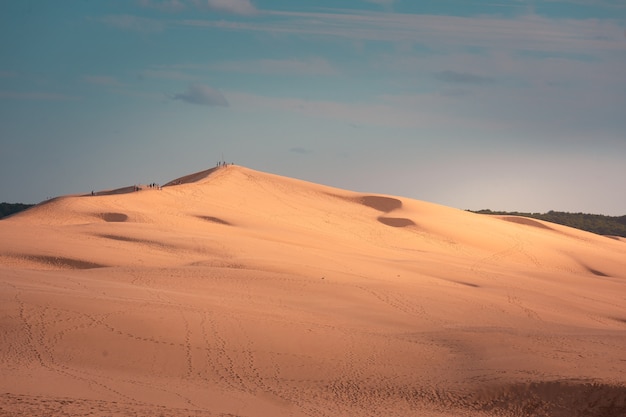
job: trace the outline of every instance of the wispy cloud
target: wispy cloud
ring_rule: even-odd
[[[258,10],[250,0],[136,0],[141,7],[159,10],[165,12],[179,12],[188,9],[193,9],[204,10],[209,9],[220,12],[243,15],[252,15],[258,13]]]
[[[362,0],[368,3],[375,4],[384,8],[385,10],[390,11],[394,8],[393,7],[395,0]]]
[[[151,101],[156,101],[161,102],[165,99],[163,93],[152,92],[148,91],[139,91],[126,88],[118,88],[111,90],[111,92],[128,97],[143,99]]]
[[[547,146],[549,142],[560,145],[576,141],[588,143],[611,143],[626,127],[624,120],[619,118],[626,106],[626,99],[621,91],[584,90],[590,103],[604,103],[600,106],[589,105],[585,100],[579,100],[580,93],[552,87],[530,88],[507,88],[499,87],[468,92],[460,89],[429,93],[384,95],[362,101],[345,102],[329,100],[308,100],[291,97],[272,97],[239,92],[227,92],[233,110],[256,114],[267,112],[275,117],[289,117],[296,116],[344,123],[349,125],[406,129],[436,129],[440,131],[455,131],[460,141],[465,135],[479,134],[502,135],[503,141],[512,140],[510,132],[525,132],[527,143],[532,143],[535,137]],[[601,137],[592,134],[599,131],[615,133]],[[551,136],[548,142],[545,137],[546,132]]]
[[[215,106],[228,107],[229,103],[221,92],[207,85],[199,84],[191,84],[185,92],[179,93],[171,96],[171,99],[178,100],[191,104],[210,106]]]
[[[311,58],[307,59],[264,59],[252,61],[236,61],[224,62],[209,66],[210,69],[215,69],[225,71],[231,71],[244,73],[265,74],[294,75],[320,75],[324,76],[335,75],[339,72],[325,58]]]
[[[0,77],[3,78],[12,78],[17,76],[17,73],[13,71],[0,71]]]
[[[191,19],[179,21],[182,26],[205,27],[244,31],[256,31],[276,34],[296,34],[356,40],[372,40],[398,42],[411,42],[439,48],[457,47],[461,45],[494,48],[505,50],[571,51],[608,50],[626,50],[623,27],[617,21],[599,20],[554,19],[533,15],[506,18],[485,16],[471,17],[347,11],[321,13],[315,12],[266,11],[264,20],[248,21],[208,20]]]
[[[252,4],[250,0],[207,0],[207,3],[210,8],[218,11],[236,14],[247,15],[251,15],[256,13],[257,11],[256,7]]]
[[[138,0],[138,4],[143,7],[156,9],[161,11],[170,12],[175,12],[183,10],[187,7],[184,2],[180,0]]]
[[[154,19],[124,14],[121,15],[108,15],[101,18],[102,22],[108,25],[119,29],[135,31],[145,33],[159,32],[165,29],[166,25],[162,22]]]
[[[228,95],[233,108],[246,111],[278,111],[313,118],[343,122],[352,125],[402,128],[435,126],[436,125],[451,124],[449,118],[433,109],[435,100],[441,101],[441,97],[427,96],[414,101],[397,99],[390,97],[379,97],[376,101],[358,102],[344,102],[324,100],[309,100],[287,97],[273,97],[237,92],[229,92]],[[463,120],[461,116],[452,123],[459,123]]]
[[[212,71],[234,72],[248,74],[288,75],[297,76],[331,76],[339,74],[339,70],[326,59],[318,57],[312,57],[304,59],[293,58],[281,59],[267,59],[232,61],[225,61],[214,63],[196,64],[198,63],[184,63],[160,66],[156,66],[152,69],[146,70],[139,73],[140,77],[195,81],[200,78],[193,73]]]
[[[115,78],[116,77],[101,75],[87,75],[82,77],[83,81],[91,84],[107,86],[118,87],[122,86],[122,83]]]
[[[522,54],[511,51],[493,51],[477,53],[452,53],[422,56],[409,56],[398,54],[385,54],[370,64],[375,70],[391,74],[394,78],[394,87],[403,89],[412,88],[411,84],[427,77],[435,77],[445,82],[442,86],[448,90],[443,93],[460,97],[472,91],[450,91],[449,88],[464,88],[480,85],[501,91],[510,90],[522,94],[520,90],[531,91],[536,95],[542,94],[546,86],[559,87],[564,90],[577,91],[582,98],[601,90],[608,92],[607,96],[624,95],[623,70],[625,63],[623,54],[600,53],[595,59],[581,59],[574,56],[566,57],[549,55],[545,56]]]
[[[158,79],[175,80],[194,81],[198,80],[198,77],[184,72],[183,71],[163,69],[150,69],[139,72],[139,78],[151,78]]]
[[[560,3],[567,3],[572,4],[587,5],[597,7],[604,7],[611,8],[626,9],[626,3],[622,0],[546,0],[547,2]]]
[[[24,92],[4,91],[0,91],[0,99],[32,100],[49,101],[68,101],[79,100],[81,97],[67,95],[63,94],[44,92]]]
[[[313,151],[309,149],[302,147],[293,147],[288,150],[292,153],[295,153],[303,155],[311,154]]]
[[[470,73],[466,72],[459,72],[450,70],[446,70],[435,73],[435,77],[440,80],[447,83],[460,84],[465,84],[480,85],[491,84],[495,82],[495,78]]]

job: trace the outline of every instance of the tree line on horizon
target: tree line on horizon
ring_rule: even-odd
[[[594,214],[551,211],[544,213],[509,212],[505,211],[494,211],[487,209],[474,211],[469,209],[468,211],[479,214],[521,216],[545,221],[595,233],[601,235],[626,237],[626,215],[622,216],[610,216]]]
[[[12,203],[0,202],[0,219],[27,209],[35,205],[33,204]]]
[[[602,235],[626,237],[626,215],[622,216],[610,216],[594,214],[550,211],[546,213],[530,213],[520,212],[494,211],[487,209],[481,210],[467,210],[467,211],[479,214],[520,216],[538,219]],[[11,203],[2,202],[0,205],[0,219],[25,210],[35,205],[33,204]]]

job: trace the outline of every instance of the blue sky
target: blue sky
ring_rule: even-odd
[[[466,209],[537,211],[556,210],[626,215],[626,3],[622,0],[315,0],[63,0],[7,0],[0,3],[0,201],[32,203],[59,195],[167,180],[214,166],[220,158],[256,169],[357,191],[393,194]]]

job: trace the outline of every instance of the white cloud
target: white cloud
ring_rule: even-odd
[[[185,92],[176,94],[171,97],[174,100],[180,100],[192,104],[210,106],[215,106],[228,107],[229,103],[221,92],[207,85],[199,84],[191,84]]]
[[[224,12],[244,15],[248,15],[255,14],[257,11],[256,7],[252,4],[250,0],[206,0],[209,7],[215,10]]]

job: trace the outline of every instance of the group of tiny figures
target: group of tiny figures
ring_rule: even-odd
[[[159,184],[155,183],[151,183],[146,186],[146,187],[150,189],[154,189],[161,190],[162,188]],[[144,187],[134,185],[134,191],[139,191],[143,189]]]
[[[147,185],[147,188],[152,189],[162,190],[162,187],[157,183],[151,183]],[[234,165],[234,163],[230,163],[223,161],[218,161],[217,163],[217,167],[224,167],[230,165]],[[143,189],[143,187],[135,185],[133,189],[133,191],[137,192]],[[92,191],[91,194],[93,196],[97,195],[96,191]],[[180,181],[173,183],[176,184],[180,184]]]
[[[153,189],[162,190],[162,188],[159,184],[155,183],[151,183],[146,186],[146,187],[150,189]],[[142,186],[134,185],[133,187],[133,191],[136,192],[140,191],[145,188]],[[95,196],[100,194],[99,193],[92,190],[91,192],[91,196]]]

